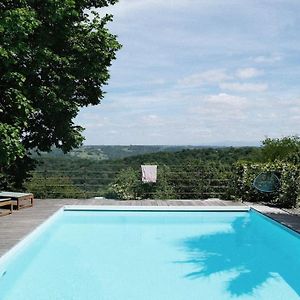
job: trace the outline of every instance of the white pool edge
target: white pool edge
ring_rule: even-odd
[[[0,257],[0,278],[6,270],[6,263],[10,261],[15,255],[18,255],[18,253],[40,234],[58,217],[64,212],[64,208],[60,208],[53,214],[26,235],[10,249]]]
[[[66,211],[174,211],[183,212],[187,211],[208,212],[247,212],[251,209],[250,206],[125,206],[127,205],[121,206],[103,205],[99,206],[93,205],[67,205],[62,208]]]

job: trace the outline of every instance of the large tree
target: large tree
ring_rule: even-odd
[[[107,84],[109,77],[108,69],[120,45],[107,28],[107,23],[113,19],[111,15],[100,16],[95,10],[117,2],[117,0],[0,0],[0,169],[3,176],[7,179],[8,175],[15,183],[20,184],[32,164],[28,154],[33,148],[37,151],[50,151],[51,147],[55,146],[66,152],[82,143],[83,138],[81,134],[83,128],[74,124],[74,119],[82,106],[99,104],[104,95],[103,85]]]

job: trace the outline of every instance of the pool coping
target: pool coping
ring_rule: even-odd
[[[247,205],[239,206],[180,206],[129,206],[123,205],[125,206],[97,205],[65,205],[63,208],[64,211],[168,211],[189,212],[187,211],[196,212],[194,211],[202,212],[200,211],[207,212],[245,212],[250,211],[251,207]]]
[[[271,216],[265,213],[260,211],[256,208],[255,207],[251,207],[252,212],[253,211],[268,221],[275,224],[276,225],[280,227],[284,230],[292,234],[297,236],[299,239],[300,235],[300,232],[295,229],[288,224],[285,224]]]
[[[26,235],[16,244],[0,257],[0,278],[6,274],[6,263],[16,255],[33,240],[46,228],[60,215],[64,212],[64,207],[60,208],[44,221],[33,230]]]

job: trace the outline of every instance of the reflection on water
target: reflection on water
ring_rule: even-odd
[[[255,213],[250,213],[248,217],[239,217],[234,220],[231,225],[233,230],[225,232],[220,232],[213,234],[196,236],[182,240],[180,246],[188,255],[188,259],[180,263],[192,264],[196,271],[187,274],[186,278],[192,279],[205,278],[217,273],[222,272],[232,273],[236,274],[226,283],[227,291],[233,296],[252,295],[255,290],[271,281],[278,280],[284,280],[300,297],[300,239],[268,221]]]

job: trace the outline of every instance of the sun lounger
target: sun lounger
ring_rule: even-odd
[[[0,215],[0,216],[4,216],[12,213],[13,209],[13,200],[12,202],[10,198],[4,198],[0,199],[0,208],[4,207],[5,206],[9,207],[8,209],[2,210],[1,208]]]
[[[33,194],[29,193],[24,193],[6,192],[0,192],[0,201],[2,197],[3,198],[10,198],[13,203],[13,205],[17,207],[17,210],[27,207],[32,207],[33,205],[34,198]]]

